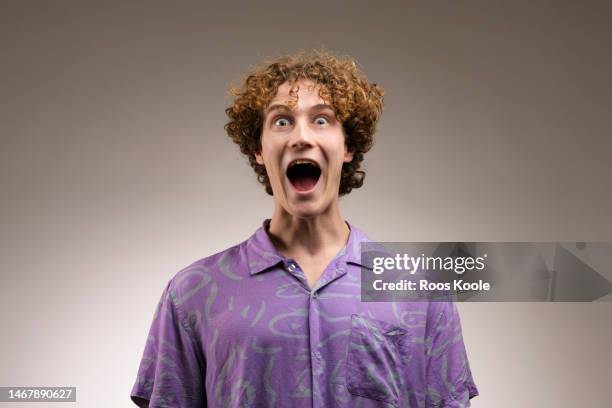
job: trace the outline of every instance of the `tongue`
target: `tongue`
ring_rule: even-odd
[[[301,191],[306,191],[311,190],[315,186],[317,181],[316,178],[310,176],[304,175],[303,175],[293,178],[292,183],[296,190]]]

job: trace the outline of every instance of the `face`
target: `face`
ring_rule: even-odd
[[[257,162],[265,166],[274,195],[275,202],[292,215],[303,218],[313,217],[324,212],[337,203],[341,172],[343,163],[352,161],[353,156],[346,148],[342,125],[336,118],[332,106],[318,95],[319,89],[312,81],[301,80],[297,82],[299,89],[297,95],[297,103],[292,109],[288,103],[296,99],[288,94],[292,86],[288,83],[282,84],[264,112],[264,118],[261,139],[261,152],[255,155]]]

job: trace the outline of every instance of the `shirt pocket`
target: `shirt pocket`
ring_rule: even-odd
[[[403,365],[402,352],[403,346],[409,338],[409,332],[405,329],[384,321],[364,317],[356,314],[351,314],[351,325],[346,364],[346,380],[348,392],[353,395],[373,399],[397,406],[403,384],[403,378],[406,373]]]

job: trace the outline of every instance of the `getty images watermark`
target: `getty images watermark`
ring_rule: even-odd
[[[413,276],[419,271],[428,271],[433,272],[438,271],[453,272],[459,276],[468,271],[476,270],[481,271],[485,269],[486,252],[482,257],[461,256],[455,257],[426,256],[422,254],[416,258],[405,253],[397,254],[393,257],[377,256],[373,258],[373,266],[372,273],[381,275],[385,270],[404,271]],[[382,279],[375,279],[372,286],[376,290],[445,291],[476,290],[491,290],[491,282],[485,282],[481,279],[477,282],[471,282],[460,279],[454,279],[450,282],[431,281],[425,276],[417,280],[403,279],[393,282],[386,282]]]
[[[361,291],[362,301],[396,301],[437,300],[446,301],[450,299],[462,301],[578,301],[583,302],[612,300],[612,243],[560,242],[494,242],[454,242],[390,243],[366,242],[361,244]]]

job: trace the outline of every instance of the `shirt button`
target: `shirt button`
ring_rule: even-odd
[[[322,357],[320,352],[316,351],[315,350],[312,354],[314,358],[319,359],[323,358]]]
[[[290,272],[294,272],[296,269],[296,268],[295,264],[291,263],[287,267]]]

